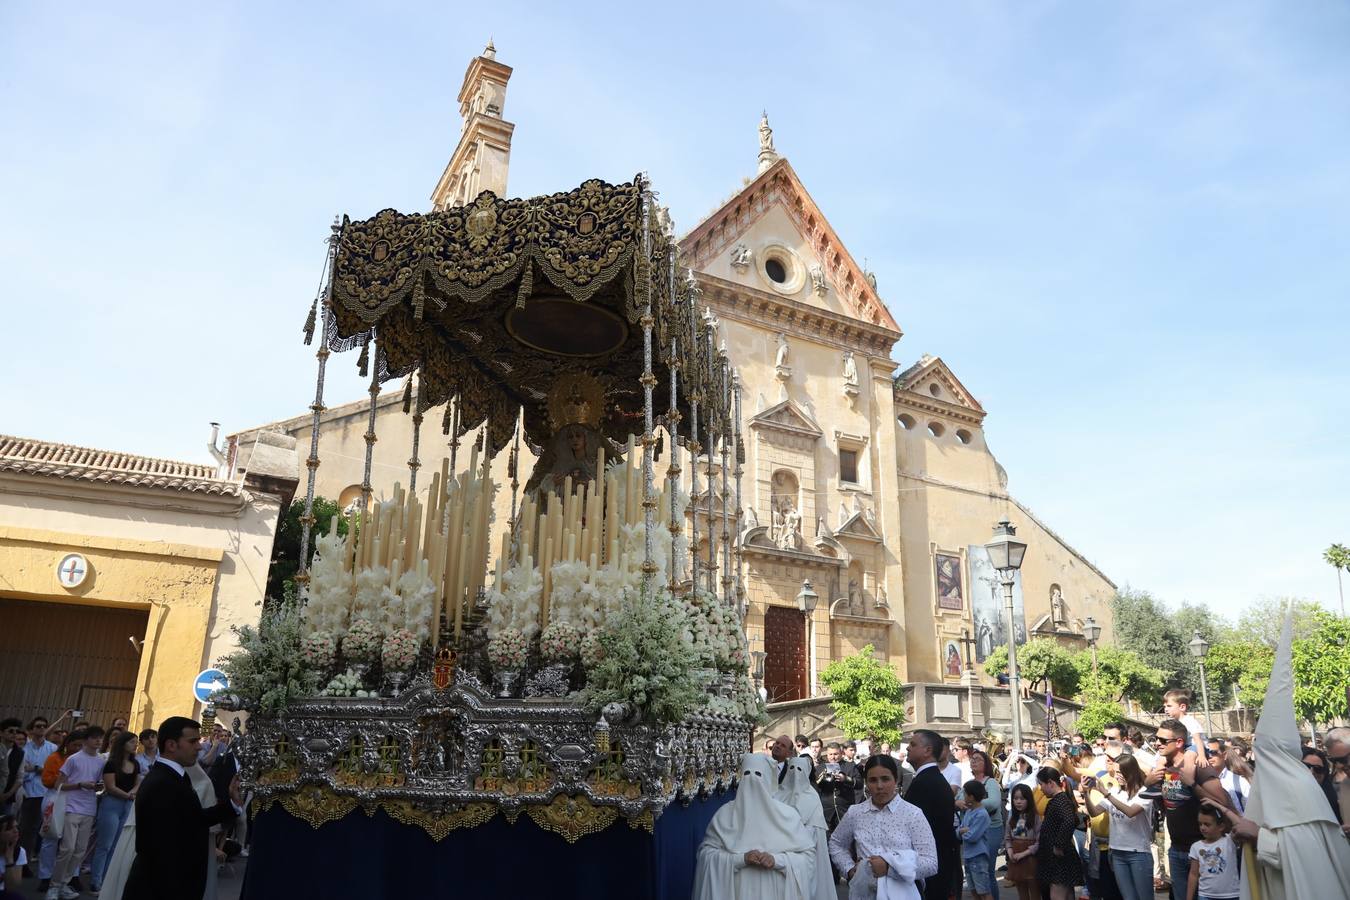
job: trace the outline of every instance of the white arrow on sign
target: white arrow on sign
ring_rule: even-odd
[[[214,679],[210,682],[202,681],[197,682],[196,686],[199,691],[205,691],[212,693],[226,688],[227,684],[218,679]]]

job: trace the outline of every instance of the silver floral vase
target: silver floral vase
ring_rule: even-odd
[[[520,676],[519,671],[509,670],[503,670],[494,673],[497,689],[497,696],[502,699],[508,699],[514,697],[516,693],[516,686]]]
[[[389,687],[387,696],[393,697],[397,697],[401,690],[402,685],[407,677],[406,673],[399,671],[388,673],[386,680]]]

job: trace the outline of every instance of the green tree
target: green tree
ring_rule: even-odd
[[[1199,687],[1198,662],[1190,653],[1188,644],[1197,629],[1211,644],[1229,635],[1226,624],[1205,607],[1187,604],[1174,613],[1149,592],[1127,588],[1119,591],[1112,601],[1115,636],[1119,647],[1134,653],[1148,666],[1159,669],[1164,673],[1164,687]]]
[[[1296,712],[1300,718],[1317,723],[1323,723],[1349,714],[1345,685],[1350,682],[1350,618],[1322,612],[1317,614],[1318,628],[1311,637],[1295,641],[1293,647],[1294,703]]]
[[[1278,644],[1287,608],[1293,610],[1293,632],[1295,640],[1307,638],[1316,632],[1320,626],[1316,615],[1324,610],[1321,605],[1308,599],[1289,597],[1262,597],[1250,605],[1239,617],[1233,631],[1233,637],[1240,641],[1258,641],[1273,650]]]
[[[293,579],[298,570],[302,529],[301,517],[304,513],[304,500],[300,499],[293,502],[279,523],[274,543],[272,560],[268,575],[266,595],[271,601],[284,597],[287,584],[293,585]],[[336,502],[316,496],[313,503],[313,514],[316,520],[313,528],[308,557],[312,561],[314,550],[314,535],[329,532],[334,516],[338,516],[338,533],[344,537],[348,530],[347,520],[340,516],[340,509]]]
[[[1338,589],[1340,600],[1340,615],[1345,616],[1345,606],[1342,579],[1342,572],[1350,568],[1350,548],[1336,542],[1326,549],[1323,555],[1324,561],[1333,566],[1337,573]]]
[[[1243,705],[1259,711],[1263,703],[1273,665],[1274,649],[1261,640],[1253,638],[1245,640],[1231,640],[1212,645],[1206,659],[1206,673],[1211,693],[1211,701],[1216,709],[1226,708],[1232,697],[1235,684]]]
[[[1103,734],[1106,724],[1120,720],[1122,713],[1121,706],[1115,700],[1099,694],[1094,695],[1090,692],[1081,699],[1083,707],[1076,720],[1074,728],[1088,740],[1093,740]]]
[[[1093,676],[1093,653],[1089,647],[1073,655],[1073,664],[1077,668],[1084,695],[1091,695],[1117,704],[1124,700],[1134,700],[1150,708],[1161,705],[1161,693],[1166,677],[1163,671],[1148,665],[1134,652],[1110,645],[1097,648],[1097,675]]]
[[[1019,676],[1031,691],[1043,691],[1048,684],[1057,696],[1073,698],[1079,691],[1081,674],[1069,650],[1052,638],[1036,638],[1019,647],[1017,653]],[[1006,646],[994,647],[984,664],[986,673],[993,677],[1006,673],[1008,669],[1008,655]]]
[[[830,663],[820,674],[820,680],[832,693],[831,705],[836,715],[838,726],[849,738],[860,739],[872,736],[895,745],[901,741],[901,725],[904,719],[904,693],[902,683],[891,668],[875,659],[873,645],[868,644],[857,654]]]

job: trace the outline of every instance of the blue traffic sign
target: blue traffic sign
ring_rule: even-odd
[[[197,700],[204,703],[209,701],[213,694],[228,687],[228,678],[222,671],[213,668],[202,671],[196,678],[193,685],[193,694]]]

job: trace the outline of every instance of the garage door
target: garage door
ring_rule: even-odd
[[[54,718],[67,708],[81,709],[89,722],[107,727],[116,716],[130,716],[140,659],[129,638],[134,637],[138,644],[144,639],[148,614],[141,611],[0,598],[0,631],[5,637],[0,653],[0,715],[14,715],[26,721],[38,714]]]

